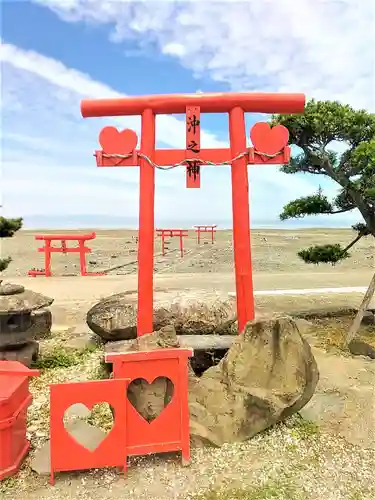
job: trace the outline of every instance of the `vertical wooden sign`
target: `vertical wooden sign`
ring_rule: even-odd
[[[199,158],[200,150],[200,107],[196,106],[186,106],[186,158],[189,159]],[[195,162],[190,162],[186,169],[186,188],[200,188],[200,168],[199,161]]]

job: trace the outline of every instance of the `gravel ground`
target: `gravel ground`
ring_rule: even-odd
[[[375,497],[375,488],[373,477],[375,451],[351,446],[341,438],[325,433],[304,433],[305,427],[296,417],[244,443],[224,446],[220,449],[194,449],[192,455],[192,465],[186,469],[180,466],[178,458],[171,456],[167,458],[159,456],[131,460],[126,480],[116,471],[98,471],[76,474],[61,474],[57,479],[55,487],[47,486],[45,480],[34,477],[26,467],[18,479],[13,480],[13,486],[3,488],[2,499],[50,500],[77,499],[86,500],[103,499],[149,500],[178,499],[192,499],[198,494],[210,489],[256,487],[273,480],[280,483],[280,494],[282,485],[295,486],[303,498],[310,500],[352,500],[356,499],[371,500]],[[280,499],[289,499],[280,495]]]
[[[269,230],[251,230],[252,261],[254,273],[301,273],[311,272],[312,275],[323,272],[327,273],[327,279],[338,270],[351,273],[355,282],[355,272],[372,271],[374,263],[374,238],[362,238],[351,251],[351,257],[336,266],[307,266],[297,255],[298,250],[317,244],[340,243],[346,246],[355,236],[354,231],[347,229]],[[233,248],[231,231],[217,231],[214,246],[207,237],[198,245],[194,231],[190,230],[189,237],[184,240],[185,256],[181,258],[178,248],[179,238],[170,239],[166,255],[162,257],[160,238],[155,237],[155,253],[154,272],[159,273],[220,273],[233,271]],[[96,239],[86,242],[92,251],[87,257],[88,271],[99,271],[113,269],[110,274],[131,275],[137,272],[137,231],[117,230],[104,230],[96,229]],[[21,230],[11,238],[7,238],[2,241],[3,256],[12,255],[13,262],[2,275],[7,277],[26,276],[29,268],[44,268],[44,254],[36,252],[40,244],[34,238],[35,234],[66,233],[84,234],[92,230],[48,231],[44,230],[26,231]],[[71,275],[79,275],[79,254],[64,254],[54,253],[52,259],[52,272],[54,276]],[[76,241],[67,245],[76,247]],[[58,240],[53,246],[59,246]]]
[[[126,479],[117,470],[106,470],[57,474],[55,487],[48,486],[48,478],[38,476],[30,470],[30,463],[35,449],[42,445],[48,436],[49,400],[49,383],[85,380],[98,377],[102,352],[100,346],[96,351],[87,353],[75,367],[46,369],[40,377],[33,380],[31,384],[34,400],[29,412],[29,432],[32,444],[32,450],[18,475],[0,483],[0,498],[6,500],[77,500],[103,500],[145,500],[192,499],[211,489],[261,487],[270,481],[277,485],[273,490],[277,496],[246,496],[248,500],[272,499],[277,500],[369,500],[375,498],[375,484],[373,480],[375,461],[375,449],[352,445],[326,428],[320,428],[296,416],[245,443],[226,445],[220,449],[210,448],[193,449],[191,466],[182,468],[179,457],[173,454],[136,458],[131,458]],[[70,337],[70,333],[60,331],[58,335],[42,342],[44,352],[55,349],[60,342]],[[93,421],[104,429],[108,428],[108,421],[98,412]]]

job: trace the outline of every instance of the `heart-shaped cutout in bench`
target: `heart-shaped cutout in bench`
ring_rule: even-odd
[[[141,417],[149,423],[152,423],[172,401],[174,392],[174,386],[171,380],[166,377],[156,377],[151,383],[144,379],[140,378],[133,380],[128,387],[127,396],[132,405]]]
[[[107,437],[114,425],[114,411],[108,403],[98,403],[89,408],[84,403],[76,403],[67,409],[64,414],[64,424],[65,428],[72,438],[81,446],[85,448],[90,452],[94,452]]]

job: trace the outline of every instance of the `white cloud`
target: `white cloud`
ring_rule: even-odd
[[[156,44],[160,52],[175,57],[185,66],[199,75],[204,75],[221,82],[225,82],[233,89],[287,91],[305,92],[308,96],[323,99],[337,100],[375,111],[374,79],[375,75],[375,55],[374,51],[375,15],[374,0],[225,0],[217,1],[187,0],[180,2],[165,0],[161,1],[51,0],[33,0],[38,4],[47,6],[67,21],[82,21],[113,26],[111,40],[118,42],[134,39],[140,46],[150,50]]]
[[[138,217],[138,181],[139,173],[137,168],[108,169],[97,169],[91,153],[98,147],[97,138],[101,128],[108,124],[133,128],[139,133],[140,119],[132,117],[84,120],[80,114],[80,102],[81,98],[117,97],[121,94],[103,83],[94,80],[88,75],[67,67],[60,62],[31,51],[26,51],[8,44],[2,44],[1,48],[3,100],[2,105],[2,168],[1,191],[5,215],[22,215],[45,214],[52,216],[83,214],[96,214],[132,217]],[[231,218],[231,204],[230,171],[228,167],[217,167],[203,170],[201,190],[186,190],[184,169],[178,169],[168,172],[157,172],[156,207],[156,217],[167,221],[169,217],[207,222]],[[251,213],[253,221],[276,218],[283,205],[292,198],[310,193],[315,188],[308,178],[290,177],[278,171],[277,167],[250,167],[250,178],[252,185]],[[170,116],[159,116],[157,122],[157,140],[170,147],[184,147],[185,126],[183,121]],[[205,147],[222,147],[227,145],[210,132],[202,129],[202,142]]]

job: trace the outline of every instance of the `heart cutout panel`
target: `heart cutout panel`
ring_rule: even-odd
[[[125,129],[120,131],[115,127],[111,126],[107,126],[102,129],[99,135],[99,142],[104,152],[108,154],[131,154],[136,148],[138,141],[138,137],[135,131],[129,129]]]
[[[141,378],[133,380],[128,387],[127,396],[129,401],[143,419],[150,423],[154,421],[169,404],[172,401],[174,392],[174,386],[171,380],[165,377],[158,377],[151,383]]]
[[[81,403],[77,403],[68,408],[64,414],[64,426],[66,430],[75,441],[90,452],[94,452],[107,437],[109,433],[112,429],[114,424],[114,412],[111,406],[107,403],[98,403],[89,408],[85,405]]]
[[[272,127],[266,122],[257,122],[252,128],[250,134],[250,138],[255,150],[258,152],[273,155],[283,150],[288,143],[289,137],[289,132],[287,128],[282,125],[277,125]]]

